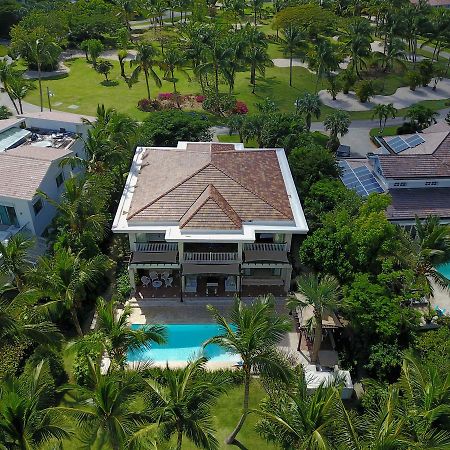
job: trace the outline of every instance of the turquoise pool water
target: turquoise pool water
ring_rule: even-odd
[[[222,332],[220,328],[217,324],[168,324],[163,327],[165,327],[167,336],[167,341],[164,345],[152,344],[150,349],[142,348],[128,353],[128,361],[131,362],[145,360],[151,360],[157,362],[175,361],[179,362],[183,362],[202,354],[207,357],[211,362],[234,362],[240,360],[238,356],[226,353],[222,348],[216,345],[208,345],[204,350],[202,346],[208,339]],[[145,325],[132,324],[131,328],[136,329],[141,327],[145,327]]]
[[[450,261],[445,263],[437,265],[436,268],[439,273],[446,277],[446,278],[450,280]]]

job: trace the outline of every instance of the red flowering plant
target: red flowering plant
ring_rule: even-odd
[[[244,115],[248,113],[248,108],[246,104],[243,101],[237,100],[232,112],[234,114]]]

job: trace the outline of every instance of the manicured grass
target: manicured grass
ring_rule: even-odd
[[[221,450],[229,449],[233,448],[225,444],[225,439],[232,431],[239,420],[241,412],[243,396],[243,386],[238,386],[230,389],[227,394],[222,395],[213,409],[214,421],[214,425],[217,431],[216,435],[219,442]],[[276,450],[277,447],[264,441],[255,430],[255,425],[258,420],[257,416],[250,414],[238,437],[241,443],[250,450]],[[251,385],[250,396],[250,408],[257,408],[265,393],[262,387],[257,380],[253,380]],[[64,450],[77,450],[81,445],[75,437],[72,441],[64,442],[63,447]],[[190,443],[184,438],[183,450],[193,450],[197,448]],[[111,450],[106,446],[94,446],[92,450]],[[70,397],[66,396],[64,402],[70,402]]]
[[[379,127],[372,128],[370,131],[370,136],[392,136],[397,134],[397,129],[399,126],[400,125],[394,126],[385,127],[383,131],[380,134]]]
[[[228,134],[224,134],[226,135],[217,135],[219,142],[224,143],[241,143],[241,141],[238,134],[234,134],[230,135]],[[258,147],[256,142],[254,139],[250,139],[245,145],[246,148],[256,148]]]
[[[8,47],[2,44],[0,44],[0,57],[6,56],[8,53]]]
[[[43,80],[43,89],[50,88],[54,95],[52,99],[54,104],[61,102],[55,109],[91,115],[95,113],[98,102],[108,107],[114,107],[139,119],[145,118],[146,114],[138,110],[136,105],[139,100],[146,97],[146,92],[144,79],[142,75],[140,81],[130,89],[120,76],[118,63],[113,61],[113,70],[109,79],[118,82],[117,86],[105,86],[101,84],[105,77],[96,72],[84,59],[80,58],[66,62],[71,69],[69,76],[63,79],[53,80]],[[293,87],[288,87],[289,69],[285,68],[272,67],[267,69],[265,78],[257,77],[256,94],[252,94],[252,90],[249,80],[249,72],[238,73],[234,92],[237,99],[244,101],[249,107],[250,112],[255,112],[255,104],[267,97],[272,98],[283,111],[293,111],[296,98],[306,92],[314,92],[317,78],[307,70],[300,67],[294,67],[293,74]],[[182,74],[176,74],[179,78],[177,89],[183,94],[195,94],[201,91],[198,83],[194,80],[190,81]],[[162,88],[156,88],[154,81],[150,81],[152,98],[156,96],[158,92],[172,92],[173,87],[170,82],[162,80]],[[35,104],[39,103],[39,90],[33,90],[25,100]],[[220,88],[223,92],[227,92],[227,87],[224,83]],[[78,109],[70,109],[69,105],[78,105]],[[156,69],[162,79],[163,73]],[[131,69],[127,68],[128,74]]]

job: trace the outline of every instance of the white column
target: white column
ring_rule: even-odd
[[[290,251],[292,238],[292,234],[287,234],[285,235],[286,247],[288,252]]]
[[[136,270],[134,268],[128,267],[129,280],[130,284],[131,287],[133,292],[136,290],[135,277]]]
[[[244,243],[240,242],[238,244],[238,259],[239,261],[243,261],[243,244]]]
[[[184,259],[184,243],[182,242],[178,242],[178,248],[179,258],[179,262],[182,263]]]
[[[184,274],[181,278],[181,290],[184,294],[185,290],[185,278]]]
[[[130,233],[128,234],[130,246],[130,251],[134,252],[135,250],[136,252],[136,233]]]
[[[285,281],[284,286],[285,292],[289,292],[291,279],[292,270],[291,266],[290,268],[283,269],[283,271],[285,274]]]

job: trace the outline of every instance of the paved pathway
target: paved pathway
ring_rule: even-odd
[[[275,67],[277,67],[286,68],[290,66],[290,59],[288,58],[276,58],[272,59],[273,62]],[[316,72],[310,69],[308,63],[296,58],[293,58],[292,65],[302,67],[306,69],[310,72],[314,74],[316,73]],[[343,70],[347,68],[350,61],[350,57],[347,57],[343,62],[339,64],[340,69]]]
[[[362,103],[358,100],[354,92],[347,94],[339,93],[336,100],[332,100],[331,96],[327,91],[323,90],[319,92],[319,97],[324,104],[331,107],[348,111],[364,111],[371,110],[377,104],[393,103],[395,108],[400,109],[408,107],[418,102],[426,100],[440,100],[450,98],[450,79],[444,79],[438,83],[436,90],[432,90],[432,87],[418,87],[415,91],[411,91],[408,87],[400,87],[393,95],[387,96],[375,95],[370,102]]]

